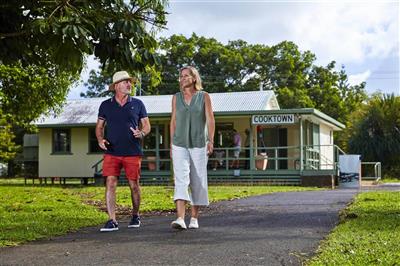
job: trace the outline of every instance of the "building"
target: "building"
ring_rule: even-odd
[[[337,160],[339,149],[334,145],[333,132],[344,129],[344,125],[316,109],[280,109],[274,91],[247,91],[249,92],[210,93],[216,122],[215,153],[209,160],[209,178],[211,182],[259,182],[287,184],[308,184],[332,185],[332,176],[337,175]],[[106,98],[92,98],[68,101],[59,115],[52,115],[39,119],[36,123],[39,129],[39,178],[91,178],[96,174],[101,174],[102,153],[98,146],[95,134],[95,127],[99,105]],[[139,96],[146,106],[153,130],[144,140],[143,145],[145,152],[143,163],[142,179],[151,182],[151,180],[166,181],[171,180],[171,166],[169,156],[169,125],[172,95],[163,95],[159,96]],[[232,168],[233,152],[232,142],[234,129],[241,134],[242,146],[239,161],[239,167]]]

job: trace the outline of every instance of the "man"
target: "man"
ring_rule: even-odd
[[[231,168],[238,169],[239,167],[239,160],[241,149],[241,138],[240,133],[233,129],[233,133],[234,133],[233,137],[234,151],[234,160],[232,161]]]
[[[103,165],[103,176],[105,177],[106,191],[106,203],[109,219],[100,231],[105,232],[114,231],[118,230],[118,223],[116,219],[115,209],[116,201],[116,189],[120,172],[122,167],[124,168],[131,192],[132,204],[132,217],[128,227],[131,228],[136,228],[140,227],[140,218],[139,213],[140,199],[140,190],[139,181],[141,169],[141,158],[143,154],[141,147],[141,139],[149,133],[151,128],[146,109],[142,101],[130,96],[135,79],[129,76],[126,71],[118,71],[113,76],[113,82],[108,88],[115,93],[113,97],[102,102],[99,109],[98,118],[96,128],[96,135],[100,148],[105,151]],[[106,137],[104,137],[104,129],[106,125]]]

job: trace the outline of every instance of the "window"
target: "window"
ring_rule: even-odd
[[[214,140],[214,147],[233,147],[233,132],[234,126],[233,128],[233,123],[216,123],[215,133]]]
[[[89,153],[103,153],[103,150],[99,147],[95,132],[95,128],[89,128]]]
[[[54,129],[53,132],[53,153],[70,153],[71,151],[71,136],[70,129]]]

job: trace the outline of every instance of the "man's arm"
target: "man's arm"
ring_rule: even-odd
[[[151,127],[150,122],[148,117],[143,117],[145,118],[141,118],[140,122],[141,128],[140,130],[139,127],[136,127],[136,129],[132,127],[130,127],[130,129],[132,132],[135,138],[141,139],[146,136],[146,135],[150,133],[151,129]]]
[[[141,129],[143,136],[145,136],[149,134],[151,130],[151,128],[150,121],[148,117],[144,117],[146,118],[142,118],[141,121],[142,128]]]
[[[104,150],[107,150],[106,145],[106,144],[110,144],[104,139],[104,134],[105,120],[101,119],[98,119],[96,125],[95,134],[96,132],[96,139],[97,137],[99,147]]]

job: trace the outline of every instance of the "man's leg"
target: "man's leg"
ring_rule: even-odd
[[[135,216],[139,216],[139,212],[141,197],[141,192],[139,183],[141,172],[141,158],[137,156],[129,156],[123,158],[123,165],[129,185],[131,191],[132,209],[132,215]]]
[[[105,177],[105,187],[106,185],[105,195],[106,205],[109,219],[102,229],[99,231],[106,232],[118,230],[118,224],[116,220],[116,189],[118,182],[118,177],[120,173],[120,161],[119,157],[106,154],[104,155],[103,168],[103,174]]]
[[[105,193],[107,210],[109,217],[109,219],[111,219],[114,221],[116,221],[115,209],[116,199],[116,189],[118,181],[117,177],[113,176],[108,176],[106,182],[106,191]]]
[[[141,192],[138,178],[137,180],[129,180],[129,184],[131,192],[132,206],[132,216],[139,216],[139,212],[141,197]]]

